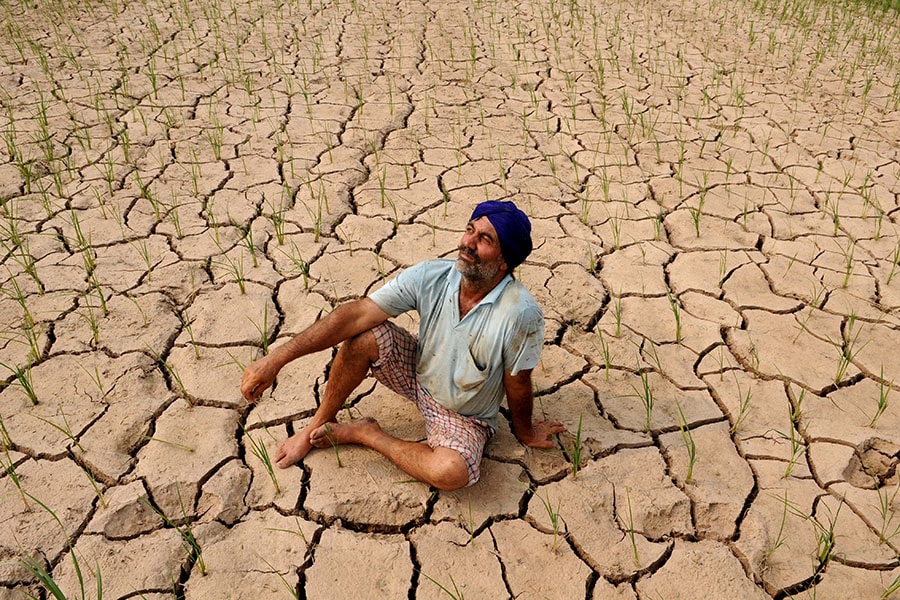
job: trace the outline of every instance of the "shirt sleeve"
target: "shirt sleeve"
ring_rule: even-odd
[[[370,299],[385,312],[393,317],[418,308],[418,301],[424,266],[420,263],[402,271],[393,279],[377,290],[369,294]]]
[[[544,318],[540,309],[535,306],[531,306],[522,312],[512,332],[510,341],[507,345],[504,352],[504,369],[514,376],[521,371],[535,368],[539,363],[544,340]]]

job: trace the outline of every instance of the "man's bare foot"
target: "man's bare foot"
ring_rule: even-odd
[[[290,437],[280,444],[273,457],[276,465],[282,469],[287,468],[295,464],[304,458],[312,448],[310,440],[310,426],[307,426],[299,432]]]
[[[318,448],[326,448],[342,444],[364,444],[366,440],[381,432],[379,424],[373,418],[364,418],[353,422],[344,424],[333,422],[326,423],[314,430],[309,437],[311,444]]]

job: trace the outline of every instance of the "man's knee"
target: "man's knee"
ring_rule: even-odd
[[[346,340],[342,345],[342,349],[346,349],[352,357],[365,357],[370,363],[374,363],[378,360],[379,356],[378,344],[373,330],[366,330],[357,335]]]
[[[469,469],[466,461],[458,451],[447,448],[435,448],[435,453],[436,457],[432,483],[437,488],[446,491],[450,491],[466,487],[469,483]]]

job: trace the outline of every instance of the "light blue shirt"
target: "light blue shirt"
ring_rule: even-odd
[[[409,310],[417,310],[420,316],[420,324],[416,358],[419,383],[440,404],[461,414],[486,420],[496,431],[498,410],[505,393],[503,382],[504,370],[514,375],[521,371],[534,368],[539,363],[544,337],[544,318],[540,308],[525,286],[508,275],[460,320],[459,293],[461,275],[455,267],[455,259],[439,259],[422,262],[401,272],[398,276],[369,296],[385,312],[394,317]]]

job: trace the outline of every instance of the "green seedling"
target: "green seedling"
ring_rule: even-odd
[[[266,558],[259,554],[256,555],[268,566],[270,570],[278,576],[284,586],[295,600],[299,600],[300,596],[297,590],[296,586],[290,584],[277,568],[271,564]]]
[[[639,398],[644,408],[645,416],[645,424],[644,431],[649,432],[651,428],[652,413],[655,401],[652,389],[649,381],[649,377],[647,371],[643,371],[639,374],[641,381],[641,388],[640,390],[632,384],[632,388],[635,392],[635,396]]]
[[[688,467],[685,479],[685,484],[690,485],[693,480],[693,471],[696,459],[696,445],[693,438],[691,430],[685,418],[680,402],[676,399],[676,405],[678,413],[678,418],[679,426],[684,444],[688,455]]]
[[[75,600],[65,595],[51,574],[46,569],[43,562],[30,556],[23,556],[16,564],[26,569],[55,600]],[[86,594],[83,572],[70,538],[62,522],[53,510],[31,494],[24,492],[27,496],[44,510],[52,516],[63,533],[78,583],[79,599],[84,600],[90,597]],[[96,586],[96,600],[102,600],[103,591],[102,574],[98,563],[93,570]]]
[[[878,504],[876,508],[881,518],[881,523],[878,533],[879,539],[882,543],[887,544],[900,533],[900,524],[893,522],[896,515],[894,508],[894,503],[900,489],[900,483],[894,486],[893,491],[889,492],[881,483],[877,477],[874,478],[875,489],[878,497]]]
[[[159,353],[148,347],[147,351],[153,358],[162,371],[164,375],[168,377],[169,381],[173,383],[177,386],[179,395],[192,407],[194,406],[194,399],[187,391],[183,381],[176,368],[163,359]]]
[[[533,490],[534,496],[538,498],[545,510],[550,521],[553,531],[553,543],[551,548],[554,552],[557,550],[561,536],[560,518],[559,509],[561,500],[558,499],[555,507],[548,498],[542,496]]]
[[[420,574],[434,584],[449,597],[454,600],[464,600],[464,597],[454,580],[452,575],[449,575],[450,581],[453,588],[452,591],[422,571],[420,570]]]
[[[778,532],[763,557],[762,564],[767,565],[776,551],[785,543],[785,538],[784,531],[787,519],[788,507],[793,506],[789,502],[787,489],[782,497],[771,496],[782,503],[783,509]]]
[[[616,296],[613,302],[613,314],[615,322],[615,337],[620,339],[621,335],[622,311],[621,301],[622,302],[621,293],[620,295]]]
[[[582,465],[583,459],[583,451],[582,428],[583,415],[580,415],[576,432],[572,447],[569,451],[569,456],[572,463],[572,468],[573,480],[577,480],[578,474]]]
[[[894,381],[892,380],[888,383],[885,382],[883,364],[881,370],[881,376],[879,380],[879,396],[876,410],[868,425],[869,427],[874,428],[879,419],[888,407],[888,397],[894,386]]]
[[[667,292],[667,298],[675,320],[675,332],[676,342],[680,343],[682,340],[682,329],[681,308],[679,300],[668,291]]]
[[[602,330],[598,328],[597,330],[600,348],[598,349],[596,344],[592,343],[594,347],[603,358],[603,362],[605,371],[605,377],[606,381],[609,381],[611,361],[612,359],[609,346],[604,337]]]
[[[632,554],[635,567],[640,568],[640,561],[638,549],[631,502],[630,499],[630,491],[626,490],[626,501],[628,522],[624,523],[617,509],[614,509],[614,520],[618,522],[628,534],[632,548]]]
[[[852,312],[848,317],[846,324],[844,338],[840,347],[840,355],[834,381],[836,385],[842,380],[854,358],[868,343],[868,341],[858,347],[857,346],[861,330],[854,332],[857,316]]]
[[[189,452],[194,452],[194,448],[185,445],[155,437],[148,437],[143,438],[146,440],[160,443]]]
[[[242,426],[246,438],[249,443],[249,448],[252,454],[258,458],[263,465],[269,477],[273,483],[277,494],[281,494],[281,489],[276,476],[273,464],[269,455],[265,442],[261,439],[255,438]]]
[[[791,454],[783,476],[784,479],[790,476],[799,458],[805,454],[807,448],[804,441],[797,430],[800,425],[800,418],[803,399],[805,395],[805,390],[803,390],[797,402],[796,407],[791,407],[789,428],[787,434],[776,430],[776,433],[784,439],[788,440],[790,444]]]
[[[734,420],[730,430],[732,434],[736,432],[746,418],[749,411],[752,393],[752,389],[748,388],[744,393],[735,373],[735,381],[739,402],[739,406],[738,413]]]
[[[253,267],[258,267],[259,263],[254,240],[253,239],[252,232],[249,227],[245,235],[241,238],[241,242],[245,247],[250,254],[253,262]]]
[[[200,570],[201,575],[206,576],[207,570],[202,554],[202,550],[193,532],[182,498],[180,491],[180,486],[176,486],[176,491],[182,514],[182,526],[177,524],[160,509],[143,496],[141,500],[163,520],[166,525],[174,529],[181,536],[183,546]]]
[[[15,369],[0,361],[0,366],[11,371],[14,377],[12,384],[16,384],[20,386],[33,405],[37,405],[38,401],[33,384],[31,365],[29,364],[23,367],[16,365]],[[11,383],[0,382],[5,389]]]
[[[269,351],[268,324],[268,303],[264,303],[264,307],[263,320],[261,325],[250,318],[251,322],[258,331],[260,339],[260,346],[262,355],[267,355]]]
[[[187,333],[194,352],[195,359],[199,360],[201,357],[198,344],[195,339],[192,329],[192,324],[194,320],[189,315],[186,308],[179,316],[182,326]]]
[[[343,468],[343,465],[340,457],[339,446],[336,439],[333,435],[331,426],[328,422],[324,426],[325,434],[331,445],[335,454],[337,462],[339,468]]]
[[[17,490],[23,503],[25,510],[31,510],[27,501],[27,495],[24,489],[16,471],[14,462],[10,454],[10,449],[13,447],[7,431],[0,419],[0,435],[2,435],[2,448],[5,459],[0,458],[0,467],[12,483]]]
[[[60,425],[46,418],[35,415],[31,415],[35,418],[49,425],[60,432],[69,439],[74,446],[78,448],[81,452],[85,452],[84,448],[81,446],[77,436],[73,432],[61,405],[60,405],[56,413],[62,417],[63,424]]]

